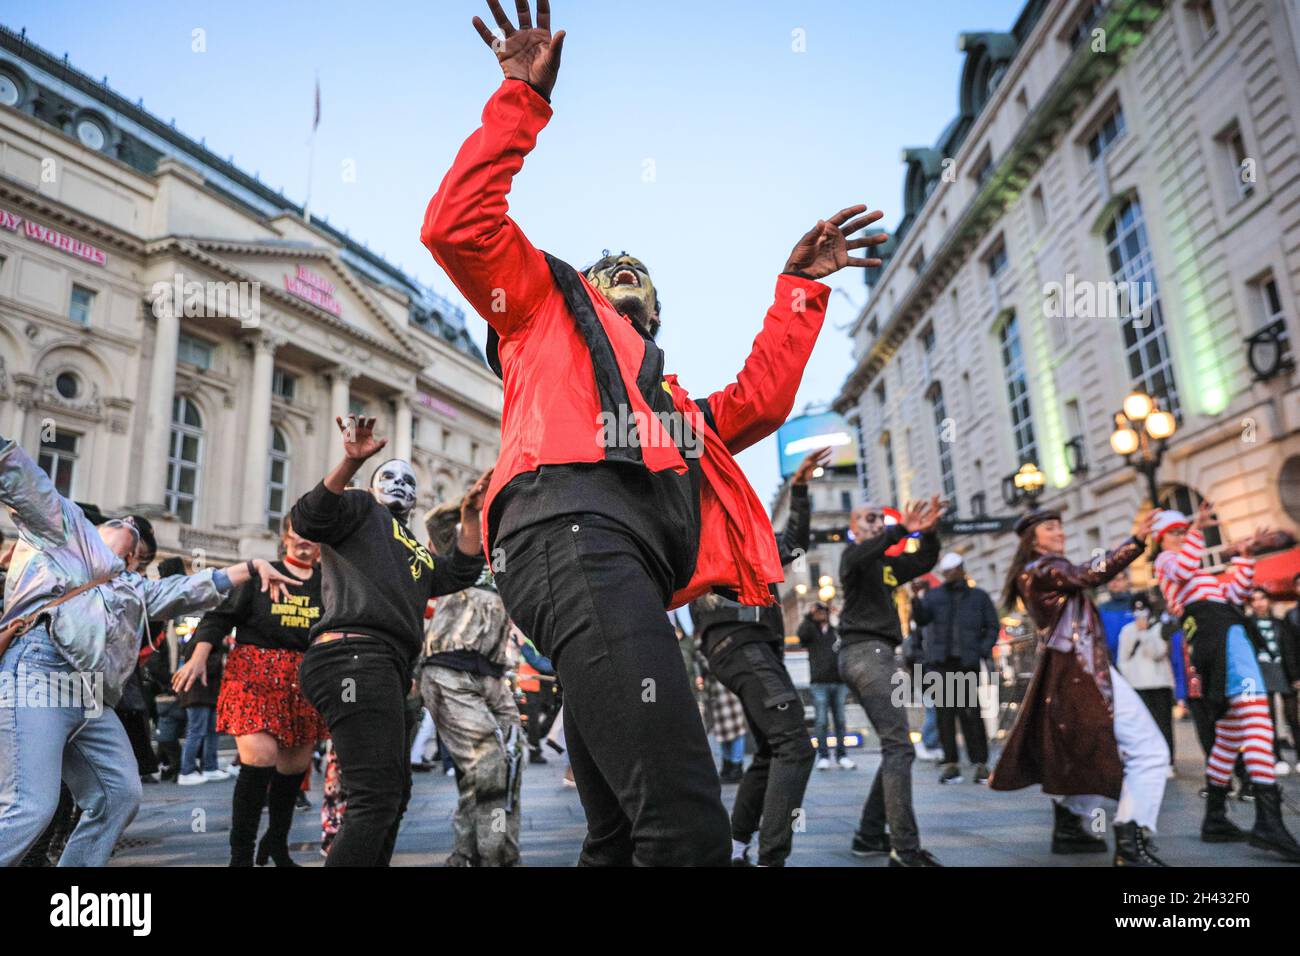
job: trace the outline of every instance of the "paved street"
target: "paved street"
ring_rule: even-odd
[[[916,807],[924,842],[945,864],[957,866],[1017,866],[1108,865],[1109,856],[1061,858],[1047,852],[1051,813],[1046,799],[1034,789],[1005,795],[971,784],[939,786],[937,769],[927,761],[914,764]],[[144,806],[111,865],[225,865],[232,781],[182,788],[170,783],[146,786]],[[791,866],[883,866],[883,856],[859,861],[847,848],[879,755],[869,747],[851,752],[859,769],[814,771],[805,803],[807,830],[796,836]],[[569,866],[575,863],[583,830],[582,812],[574,789],[562,787],[563,762],[554,758],[545,766],[528,766],[523,785],[522,852],[526,866]],[[1269,858],[1244,846],[1203,844],[1197,837],[1202,804],[1196,793],[1201,780],[1197,749],[1190,721],[1178,724],[1179,776],[1167,789],[1158,844],[1165,859],[1173,865],[1230,866],[1264,864]],[[436,772],[416,775],[413,799],[400,834],[394,866],[439,866],[451,848],[450,818],[456,802],[454,781]],[[300,863],[318,866],[319,813],[314,810],[297,813],[290,843]],[[1249,827],[1254,807],[1233,802],[1231,812],[1238,825]],[[1300,781],[1290,776],[1282,781],[1292,798],[1300,801]],[[1300,817],[1287,814],[1292,830],[1300,830]],[[311,800],[319,807],[319,775]],[[730,804],[735,787],[726,787],[723,798]]]

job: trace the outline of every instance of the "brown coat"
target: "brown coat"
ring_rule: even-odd
[[[1089,590],[1111,579],[1141,554],[1143,546],[1137,539],[1130,539],[1103,558],[1088,565],[1073,565],[1060,555],[1042,555],[1026,565],[1015,585],[1035,626],[1040,645],[1036,668],[990,783],[992,789],[1009,791],[1040,783],[1045,792],[1058,795],[1097,794],[1118,799],[1124,772],[1113,730],[1109,655],[1104,630]]]

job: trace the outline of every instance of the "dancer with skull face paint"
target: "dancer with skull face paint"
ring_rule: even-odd
[[[291,513],[292,526],[300,535],[321,545],[323,614],[312,634],[300,671],[303,690],[328,724],[348,798],[347,812],[326,860],[326,866],[388,866],[411,787],[409,750],[405,737],[405,700],[423,638],[424,611],[430,598],[472,586],[485,566],[479,547],[479,513],[491,471],[479,478],[461,505],[461,530],[450,554],[431,554],[406,525],[416,499],[416,480],[410,464],[397,458],[383,462],[372,474],[369,492],[346,488],[363,464],[387,444],[373,435],[374,418],[335,419],[343,435],[344,458],[325,479],[296,503]]]
[[[517,0],[518,29],[494,0],[488,6],[506,38],[500,42],[477,17],[473,26],[495,55],[505,77],[427,209],[420,239],[489,326],[488,359],[505,381],[501,457],[488,496],[484,552],[503,555],[509,567],[497,568],[496,582],[513,620],[554,662],[565,691],[565,728],[571,762],[589,826],[581,862],[590,865],[729,865],[730,830],[717,774],[666,610],[721,587],[750,607],[772,604],[769,585],[782,580],[781,560],[766,511],[733,456],[775,431],[789,413],[827,309],[830,289],[819,281],[847,266],[878,266],[881,260],[848,255],[884,241],[885,235],[849,238],[883,215],[855,205],[817,223],[795,246],[775,282],[775,298],[736,382],[696,401],[664,369],[664,355],[653,339],[660,321],[658,296],[645,264],[627,254],[603,260],[585,274],[534,247],[506,211],[510,184],[549,118],[564,32],[551,33],[549,0],[538,0],[536,28],[527,0]]]

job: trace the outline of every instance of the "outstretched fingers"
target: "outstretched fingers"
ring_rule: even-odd
[[[866,211],[866,205],[860,204],[843,209],[827,220],[827,221],[836,226],[840,226],[849,220],[850,218]]]
[[[499,0],[487,0],[489,8],[497,24],[502,30],[505,37],[511,36],[516,30],[501,6]]]
[[[516,0],[516,7],[520,30],[526,30],[532,28],[531,14],[529,0]]]
[[[495,53],[499,40],[479,17],[476,16],[472,18],[472,24],[482,39]]]
[[[549,30],[550,26],[550,15],[549,0],[538,0],[537,7],[537,27],[544,30]]]
[[[875,210],[865,215],[858,216],[847,222],[842,225],[836,222],[845,236],[853,234],[866,226],[883,218],[883,212],[879,210]],[[860,210],[866,207],[853,207]]]

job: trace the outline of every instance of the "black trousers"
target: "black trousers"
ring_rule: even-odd
[[[950,659],[942,664],[929,665],[944,678],[942,689],[934,708],[945,764],[957,764],[960,758],[957,740],[957,726],[959,722],[970,761],[975,764],[988,764],[988,743],[978,697],[979,666],[964,666],[959,659]]]
[[[1160,688],[1134,689],[1152,715],[1167,743],[1170,753],[1170,764],[1174,764],[1174,744],[1172,710],[1174,702],[1173,688]]]
[[[564,692],[564,723],[567,751],[589,826],[579,865],[729,865],[729,822],[721,800],[720,783],[673,630],[665,612],[672,584],[635,537],[617,523],[596,515],[578,514],[542,522],[497,539],[499,573],[495,580],[511,618],[554,664]]]
[[[411,787],[406,698],[410,683],[409,667],[392,648],[377,639],[348,637],[309,647],[300,666],[300,679],[304,693],[328,724],[348,801],[342,824],[330,848],[325,866],[387,866],[391,859],[400,823],[410,797]]]
[[[764,866],[782,866],[790,854],[794,830],[803,828],[802,800],[816,754],[811,741],[798,694],[780,656],[769,642],[727,643],[709,656],[709,669],[721,683],[740,698],[756,751],[738,786],[731,821],[732,838],[748,845],[755,832],[759,832],[758,864]]]

